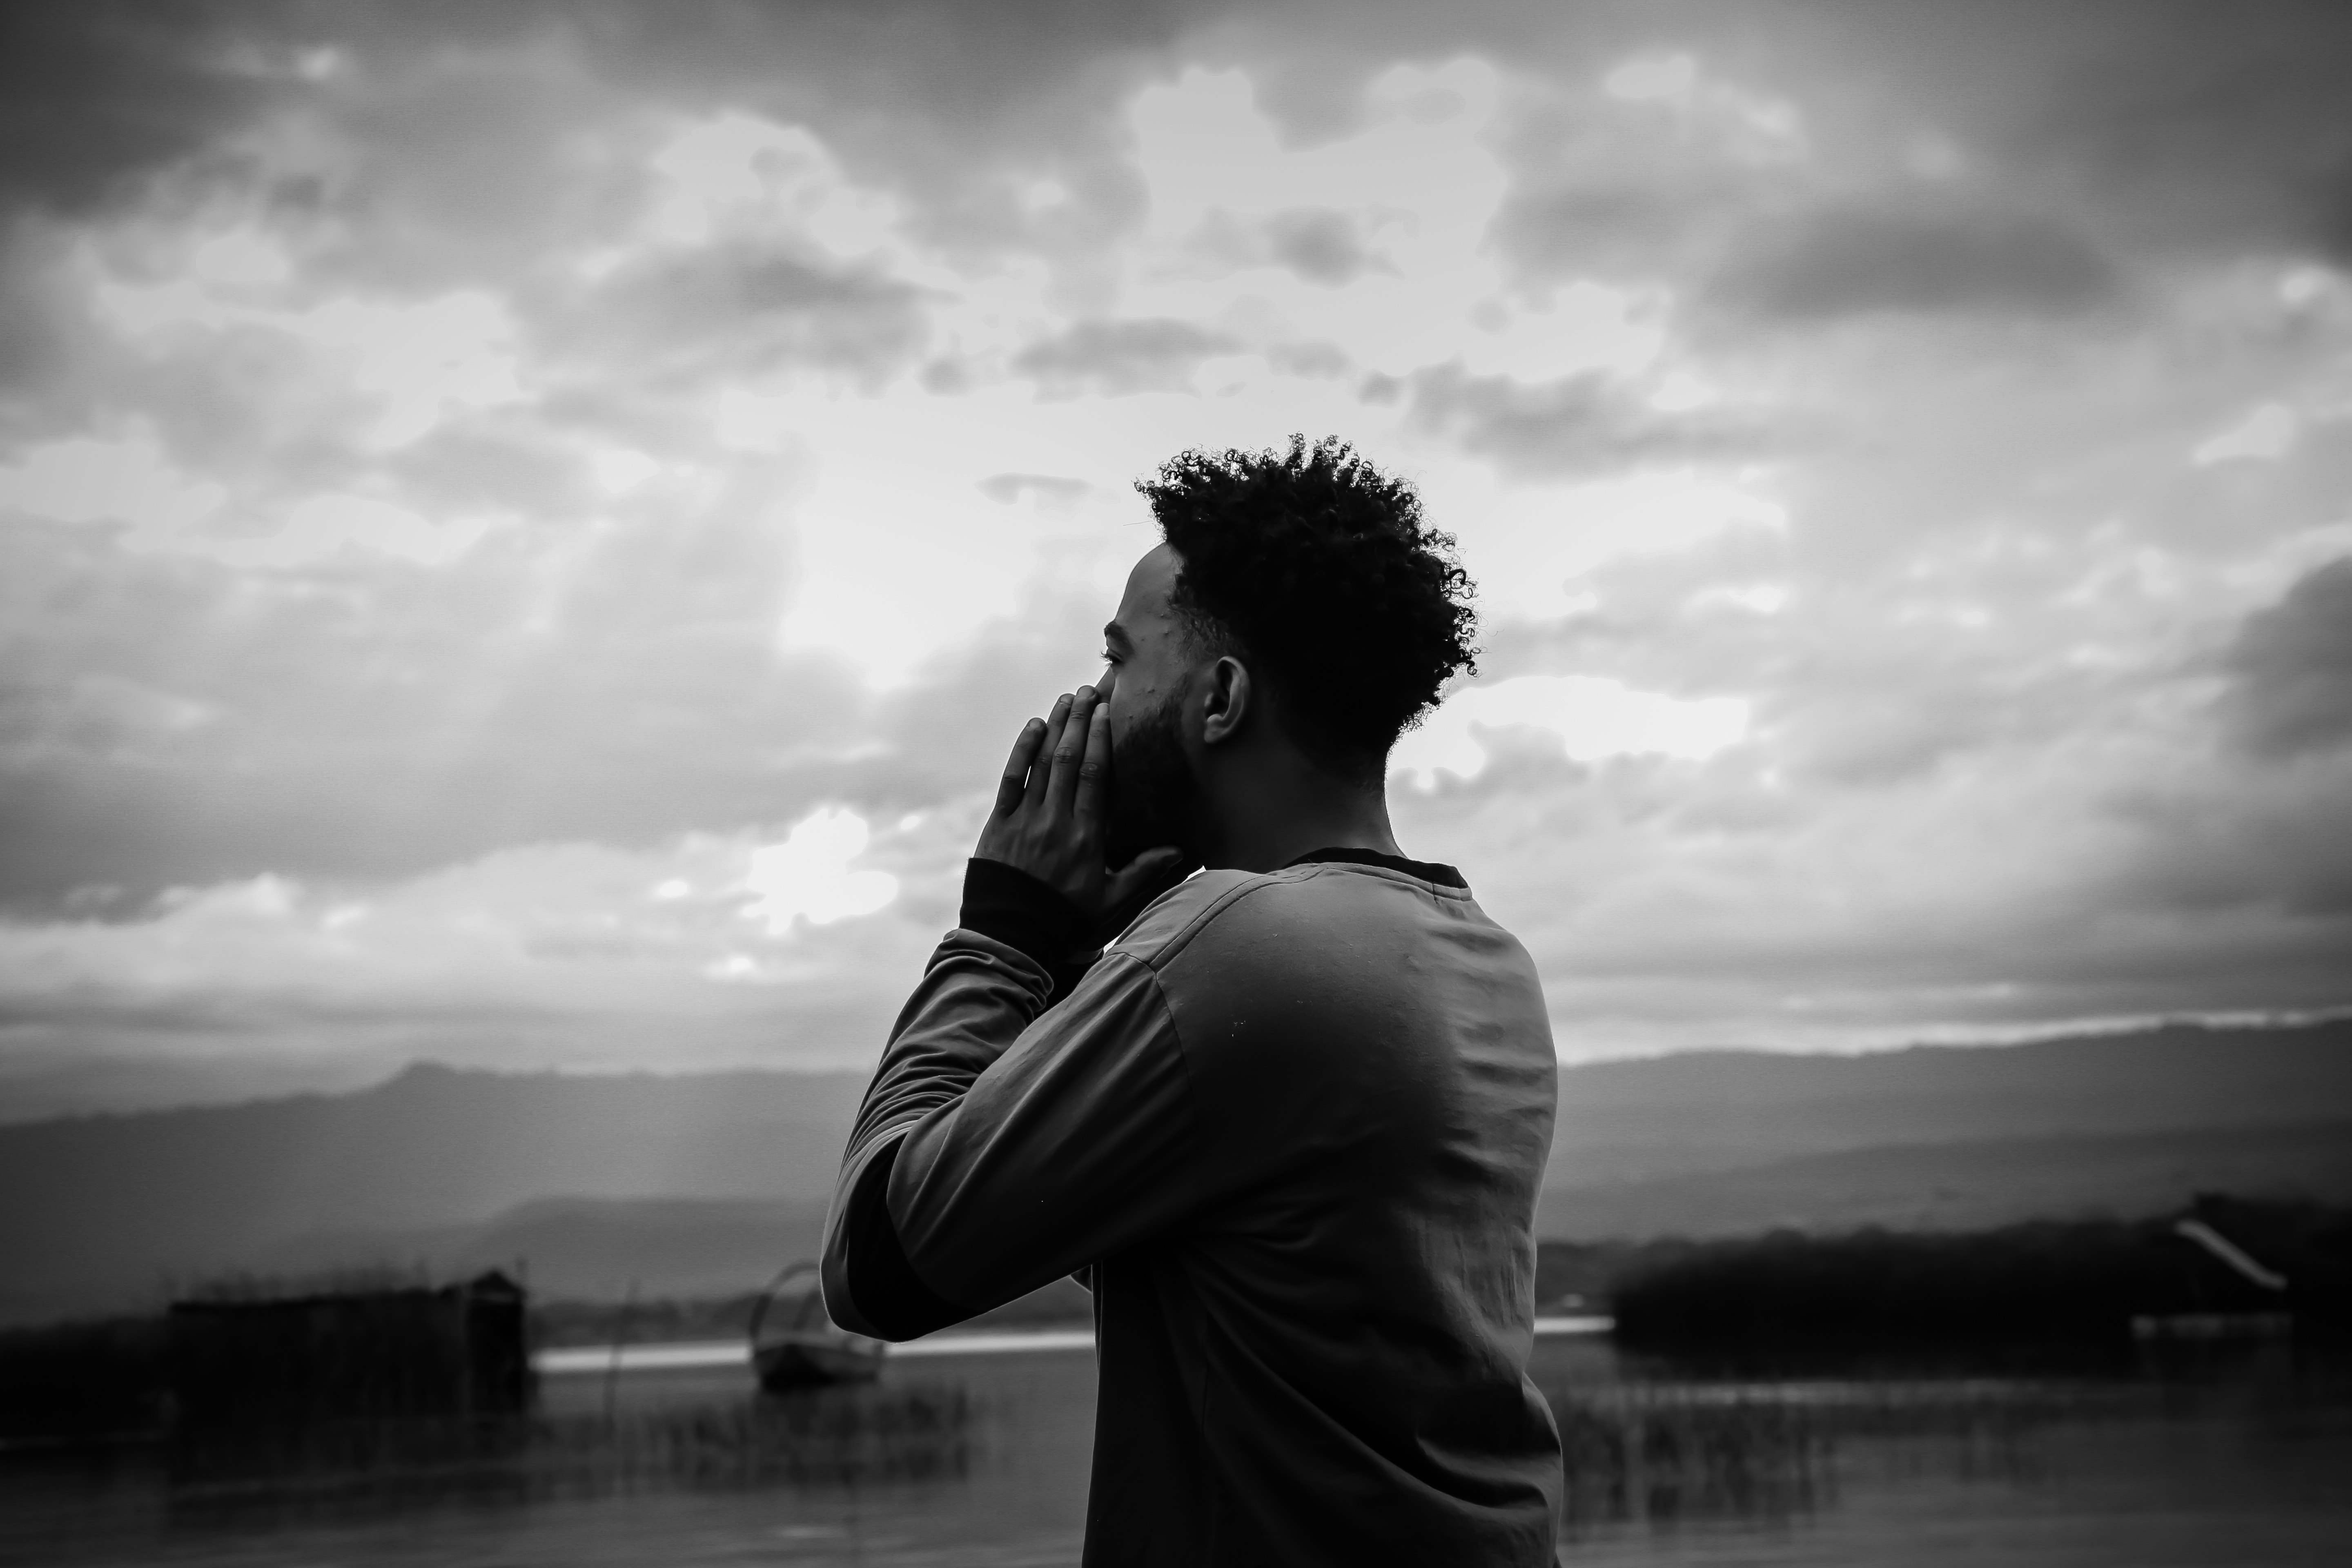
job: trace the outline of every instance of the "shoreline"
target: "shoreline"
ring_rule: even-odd
[[[533,1353],[532,1369],[542,1375],[564,1376],[614,1373],[698,1370],[749,1365],[749,1344],[737,1340],[553,1348]],[[1095,1335],[1089,1326],[1052,1329],[963,1332],[951,1330],[889,1348],[887,1360],[1092,1350]],[[1613,1325],[1610,1317],[1595,1314],[1538,1316],[1531,1324],[1536,1337],[1608,1334]]]

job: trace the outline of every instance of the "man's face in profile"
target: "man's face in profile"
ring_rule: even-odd
[[[1108,865],[1120,867],[1144,850],[1166,844],[1190,848],[1196,789],[1184,740],[1189,679],[1197,658],[1188,626],[1171,601],[1181,560],[1164,543],[1145,555],[1131,571],[1121,603],[1104,632],[1106,671],[1097,685],[1110,713],[1113,759],[1110,784],[1111,814],[1105,851]]]

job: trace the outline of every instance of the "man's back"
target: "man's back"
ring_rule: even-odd
[[[1525,1376],[1533,1301],[1532,1208],[1552,1129],[1556,1070],[1540,993],[1528,956],[1441,868],[1366,855],[1263,873],[1204,872],[1156,902],[1066,998],[983,1063],[970,1047],[1043,997],[1019,950],[962,931],[950,937],[903,1019],[852,1146],[840,1209],[854,1207],[872,1151],[891,1142],[889,1171],[871,1186],[919,1291],[950,1310],[978,1310],[1070,1269],[1089,1268],[1096,1291],[1101,1379],[1087,1549],[1088,1563],[1549,1562],[1560,1464],[1550,1415]],[[838,1222],[828,1238],[828,1286],[848,1314],[887,1331],[890,1311],[862,1311],[887,1276],[846,1266],[856,1227]],[[960,1099],[935,1092],[961,1073]]]

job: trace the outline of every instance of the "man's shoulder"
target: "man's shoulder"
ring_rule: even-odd
[[[1350,1072],[1339,1064],[1385,1061],[1398,1082],[1431,1083],[1457,1071],[1470,1057],[1517,1056],[1527,1071],[1549,1073],[1553,1057],[1539,977],[1523,946],[1482,911],[1466,890],[1385,867],[1332,861],[1307,863],[1265,873],[1211,872],[1194,877],[1151,906],[1109,951],[1128,963],[1130,981],[1153,985],[1168,1007],[1192,1073],[1235,1085],[1288,1062],[1328,1089]]]
[[[1163,958],[1179,947],[1202,924],[1213,919],[1263,879],[1262,875],[1232,869],[1206,869],[1197,872],[1150,903],[1106,951],[1109,953],[1121,953],[1150,963]]]
[[[1432,883],[1395,870],[1341,862],[1310,862],[1267,872],[1224,869],[1200,871],[1149,906],[1108,950],[1160,967],[1213,929],[1220,948],[1265,937],[1293,952],[1325,933],[1337,937],[1364,919],[1380,923],[1417,921],[1442,910],[1442,918],[1492,925],[1465,890]]]

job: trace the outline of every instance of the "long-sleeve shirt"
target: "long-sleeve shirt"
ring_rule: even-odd
[[[1533,1342],[1533,1206],[1553,1127],[1557,1068],[1538,980],[1522,946],[1484,913],[1452,868],[1351,850],[1328,851],[1272,873],[1206,870],[1160,898],[1057,999],[1039,920],[973,917],[944,939],[898,1020],[846,1150],[823,1250],[824,1300],[843,1327],[895,1341],[931,1331],[1076,1271],[1094,1288],[1099,1386],[1085,1561],[1087,1564],[1550,1564],[1561,1475],[1557,1429],[1525,1371]]]

